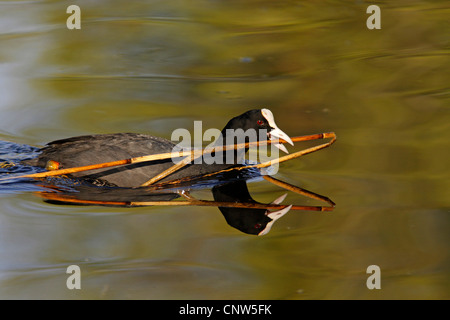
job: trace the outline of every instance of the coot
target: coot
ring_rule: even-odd
[[[159,137],[149,135],[133,133],[116,133],[112,134],[87,135],[69,138],[50,142],[42,149],[39,157],[23,162],[28,165],[46,167],[49,160],[58,162],[60,169],[94,164],[155,154],[172,152],[176,145],[172,141]],[[125,165],[117,167],[99,169],[71,174],[73,177],[80,178],[99,184],[122,187],[138,187],[156,175],[169,168],[175,163],[170,159]],[[222,141],[226,142],[229,134],[239,129],[245,131],[249,129],[259,130],[265,130],[267,137],[273,140],[279,138],[293,144],[290,138],[276,126],[272,112],[267,109],[255,109],[246,112],[230,120],[222,131]],[[171,174],[160,181],[166,181],[191,176],[198,176],[241,164],[242,159],[235,157],[232,162],[208,164],[204,162],[197,164],[190,164]],[[255,139],[252,135],[246,136],[246,141],[258,140],[261,135],[257,134]],[[281,144],[274,144],[280,149],[287,152],[286,148]]]

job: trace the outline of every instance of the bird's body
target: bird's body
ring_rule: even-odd
[[[57,162],[60,169],[82,166],[133,158],[142,156],[173,152],[175,145],[172,141],[162,138],[149,135],[133,133],[116,133],[110,134],[88,135],[64,139],[51,142],[41,149],[41,153],[37,158],[25,161],[27,165],[46,167],[50,161]],[[73,177],[100,182],[105,184],[122,187],[138,187],[160,173],[174,165],[173,160],[168,159],[124,165],[116,167],[98,169],[84,172],[72,173]],[[230,120],[222,131],[225,135],[228,129],[265,129],[276,138],[291,139],[277,128],[274,122],[272,113],[268,109],[257,110],[256,108]],[[177,179],[185,177],[202,175],[238,165],[240,159],[234,159],[233,163],[190,164],[162,179],[162,181]]]
[[[41,149],[42,153],[37,158],[25,161],[27,165],[46,167],[48,161],[54,161],[58,163],[60,169],[89,165],[156,154],[172,152],[175,144],[169,140],[149,135],[133,133],[115,133],[113,134],[88,135],[59,140],[51,142]],[[137,187],[174,165],[171,158],[167,159],[124,165],[111,168],[99,169],[83,172],[71,173],[73,177],[82,178],[87,180],[103,183],[114,186],[129,187]],[[165,181],[204,174],[230,167],[230,165],[220,164],[214,164],[206,166],[199,164],[191,164],[161,180]]]

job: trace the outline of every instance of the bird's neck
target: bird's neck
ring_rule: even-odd
[[[241,148],[237,149],[227,148],[227,150],[217,151],[217,154],[213,152],[212,156],[223,163],[232,165],[235,164],[240,164],[244,159],[245,155],[248,150],[248,146],[247,148]],[[249,137],[238,134],[232,133],[226,129],[223,129],[219,138],[215,141],[214,145],[218,147],[230,146],[250,142],[252,139]]]

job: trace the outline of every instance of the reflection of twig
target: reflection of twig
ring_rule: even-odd
[[[226,202],[221,202],[205,200],[160,201],[108,201],[86,200],[77,199],[73,196],[69,195],[62,195],[51,193],[42,192],[38,194],[47,200],[58,201],[76,204],[97,205],[120,206],[134,207],[143,206],[208,206],[223,207],[246,208],[273,210],[279,210],[288,207],[289,205],[272,204],[250,203]],[[291,210],[318,211],[332,211],[334,207],[312,206],[302,206],[292,205]]]
[[[276,185],[286,189],[302,195],[307,197],[325,202],[329,204],[333,207],[335,207],[335,203],[327,197],[317,194],[299,187],[290,184],[267,175],[263,178],[270,182]]]
[[[11,168],[16,166],[16,164],[12,162],[6,161],[1,163],[0,164],[0,168],[2,169],[6,169]]]

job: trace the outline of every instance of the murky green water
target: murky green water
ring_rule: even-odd
[[[45,202],[25,187],[2,187],[0,197],[0,298],[191,299],[450,299],[450,293],[449,100],[449,7],[446,1],[377,1],[381,9],[381,30],[368,30],[366,24],[368,3],[357,1],[329,1],[320,3],[299,1],[183,1],[76,1],[82,12],[82,30],[67,30],[66,25],[68,1],[0,1],[0,140],[40,147],[49,141],[75,135],[115,132],[141,132],[169,138],[175,128],[193,129],[193,120],[203,120],[204,128],[222,128],[228,119],[256,106],[272,109],[279,127],[292,136],[335,131],[339,140],[332,147],[282,165],[276,177],[330,198],[338,205],[332,213],[292,211],[276,222],[269,234],[262,237],[250,236],[228,226],[217,208],[197,207],[110,208],[94,206],[57,206]],[[283,193],[283,189],[262,181],[248,185],[254,199],[268,203]],[[68,290],[66,268],[74,263],[82,269],[82,290]],[[368,290],[366,268],[375,264],[381,268],[381,290]],[[316,205],[315,201],[290,192],[284,203]],[[205,189],[195,195],[207,199],[211,194]],[[309,145],[298,143],[296,149]]]

